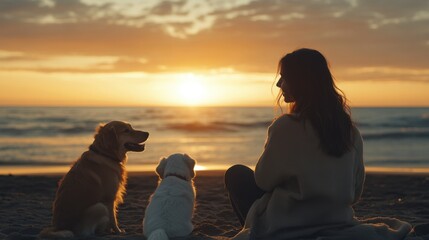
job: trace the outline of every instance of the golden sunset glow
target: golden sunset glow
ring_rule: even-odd
[[[381,8],[374,2],[350,1],[272,2],[257,0],[222,0],[212,4],[208,1],[192,1],[166,2],[154,0],[142,1],[84,0],[68,5],[48,0],[5,2],[0,8],[0,105],[69,106],[272,106],[278,89],[273,84],[278,61],[283,55],[298,48],[305,47],[317,49],[327,57],[339,86],[343,88],[353,106],[429,106],[429,47],[428,36],[425,26],[429,25],[429,13],[416,2],[411,2],[405,7],[397,2],[389,4],[389,8]]]
[[[203,84],[203,80],[202,79],[197,77],[193,74],[186,74],[182,76],[181,77],[179,84],[179,88],[180,98],[185,105],[194,106],[201,105],[205,101],[207,96],[206,95],[207,93],[206,88]]]
[[[194,170],[197,171],[207,170],[207,167],[200,165],[195,165]]]
[[[275,73],[231,73],[198,75],[186,73],[158,74],[131,73],[109,74],[49,74],[25,72],[0,72],[0,105],[37,106],[165,106],[273,106],[278,89],[274,84]],[[423,81],[402,81],[398,80],[390,81],[373,79],[365,81],[361,80],[346,81],[342,80],[337,81],[337,85],[344,91],[352,106],[427,106],[429,102],[429,85]],[[14,79],[14,81],[6,81],[2,79]],[[343,76],[336,79],[343,79],[348,76]]]

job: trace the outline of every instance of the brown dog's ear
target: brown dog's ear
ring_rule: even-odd
[[[103,141],[106,146],[107,149],[116,151],[118,147],[118,137],[116,131],[116,129],[112,126],[111,126],[106,129],[105,130],[104,128],[105,132],[103,135]]]
[[[194,169],[196,162],[196,161],[189,156],[190,155],[184,154],[185,159],[186,163],[187,164],[190,171],[191,179],[195,177],[195,173]]]
[[[99,134],[105,125],[106,124],[100,123],[99,124],[96,128],[95,131],[94,138],[97,138]]]
[[[118,139],[115,128],[113,126],[105,125],[99,125],[96,130],[97,132],[95,136],[95,143],[100,150],[106,151],[106,152],[115,154],[115,153],[118,149]]]
[[[167,162],[166,158],[165,157],[161,159],[156,169],[156,172],[161,179],[165,178],[164,177],[164,172]]]
[[[102,135],[101,133],[105,125],[106,124],[101,123],[96,127],[94,137],[94,143],[93,143],[97,149],[101,149],[104,147],[103,138],[102,140]]]
[[[101,130],[106,124],[102,123],[98,123],[100,124],[96,127],[95,133],[98,134]]]

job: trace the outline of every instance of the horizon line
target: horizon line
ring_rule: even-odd
[[[213,108],[269,108],[267,107],[275,108],[279,107],[275,105],[201,105],[197,106],[175,105],[0,105],[0,108],[9,108],[14,107],[21,108],[44,107],[48,108],[50,107],[54,108],[58,107],[75,108],[134,108],[138,107],[147,108]],[[356,105],[358,106],[348,105],[352,108],[429,108],[429,105],[377,105],[371,106],[373,105]]]
[[[27,165],[23,166],[7,166],[4,168],[0,169],[0,176],[3,175],[51,175],[64,174],[70,169],[70,165],[58,166],[36,166]],[[420,175],[429,176],[429,167],[411,167],[389,166],[366,166],[366,173],[372,174],[397,175]],[[127,170],[129,174],[154,173],[154,169],[156,168],[157,164],[141,164],[135,165],[129,164],[131,165],[127,165]],[[209,165],[200,165],[198,170],[195,170],[199,173],[208,172],[206,173],[224,171],[231,165],[215,165],[217,164],[212,165],[208,164]],[[253,169],[256,167],[254,165],[248,166]]]

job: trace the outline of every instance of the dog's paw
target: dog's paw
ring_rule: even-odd
[[[127,232],[123,229],[118,228],[120,227],[116,227],[112,229],[112,232],[115,234],[124,234]]]

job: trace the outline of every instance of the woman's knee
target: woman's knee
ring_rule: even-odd
[[[231,184],[229,183],[239,182],[245,179],[252,178],[254,177],[254,173],[253,170],[248,167],[243,165],[238,164],[229,168],[225,173],[225,179],[224,179],[226,187],[227,186]]]

